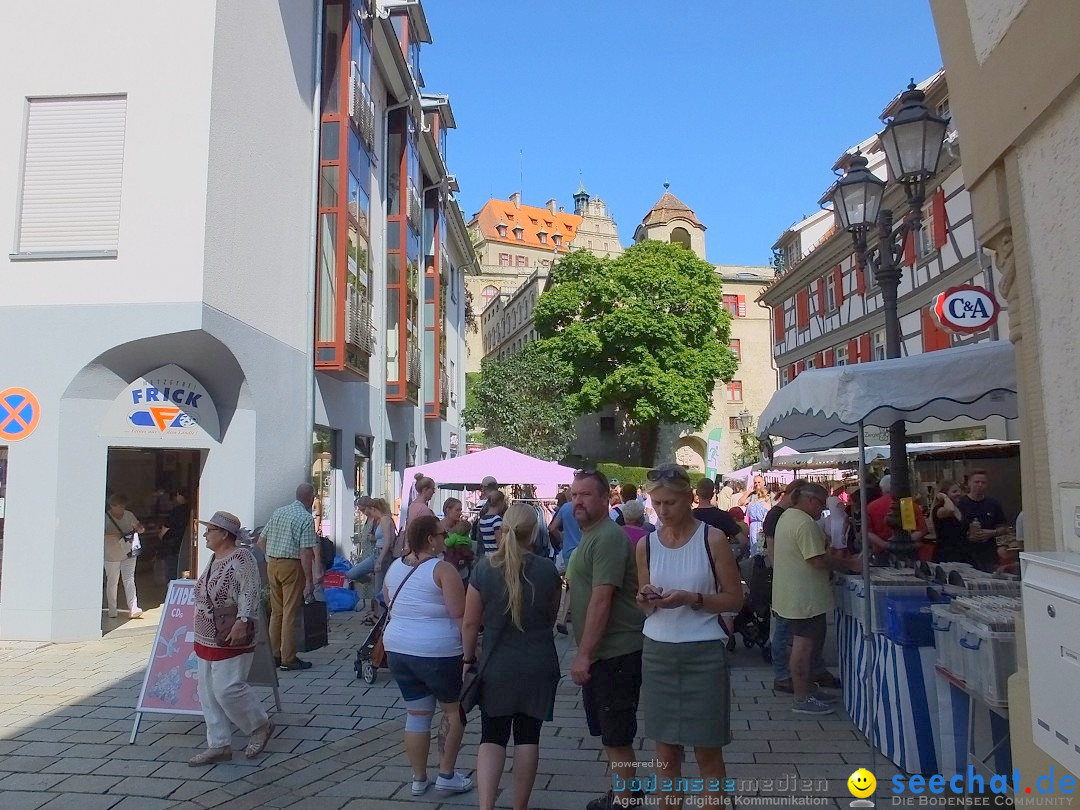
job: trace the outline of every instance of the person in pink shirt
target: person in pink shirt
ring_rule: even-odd
[[[648,534],[648,530],[644,528],[645,513],[644,506],[640,501],[633,500],[622,504],[622,514],[624,521],[623,529],[632,547],[636,547],[639,540]]]

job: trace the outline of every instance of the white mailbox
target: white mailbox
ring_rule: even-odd
[[[1080,553],[1071,552],[1049,553],[1021,553],[1024,624],[1026,640],[1034,743],[1073,773],[1080,773],[1080,702],[1074,698],[1080,691]]]

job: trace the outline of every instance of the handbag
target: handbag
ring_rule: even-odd
[[[122,541],[130,543],[131,547],[126,555],[131,558],[136,558],[141,555],[142,551],[141,543],[137,532],[125,533],[110,513],[106,509],[105,513],[108,518],[120,533]]]
[[[243,648],[252,646],[254,642],[255,627],[253,618],[245,623],[246,633],[239,644],[231,644],[228,639],[231,629],[237,620],[238,606],[220,607],[211,606],[211,613],[215,630],[215,640],[218,646]]]
[[[463,674],[462,687],[459,699],[462,714],[465,715],[479,704],[482,684],[482,676],[506,629],[505,623],[501,628],[493,641],[490,649],[479,669],[470,668]]]
[[[412,567],[396,589],[387,608],[386,620],[383,622],[376,641],[374,642],[370,656],[370,660],[377,669],[386,666],[386,653],[383,641],[383,636],[391,618],[391,613],[393,605],[396,601],[398,595],[410,577],[417,571],[421,564],[421,562]]]

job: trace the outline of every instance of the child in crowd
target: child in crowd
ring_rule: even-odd
[[[460,521],[452,527],[450,534],[446,537],[444,559],[456,568],[464,581],[468,581],[475,559],[470,533],[470,524],[466,521]]]

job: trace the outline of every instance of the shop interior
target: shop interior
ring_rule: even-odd
[[[193,577],[198,570],[197,543],[193,543],[193,520],[198,514],[198,486],[204,451],[110,447],[108,453],[105,503],[115,493],[128,498],[128,508],[146,529],[139,535],[142,551],[137,560],[135,579],[139,606],[155,624],[157,613],[151,613],[163,603],[171,579]],[[130,621],[122,584],[119,588],[117,618],[108,618],[103,584],[102,599],[102,630],[104,634]]]

